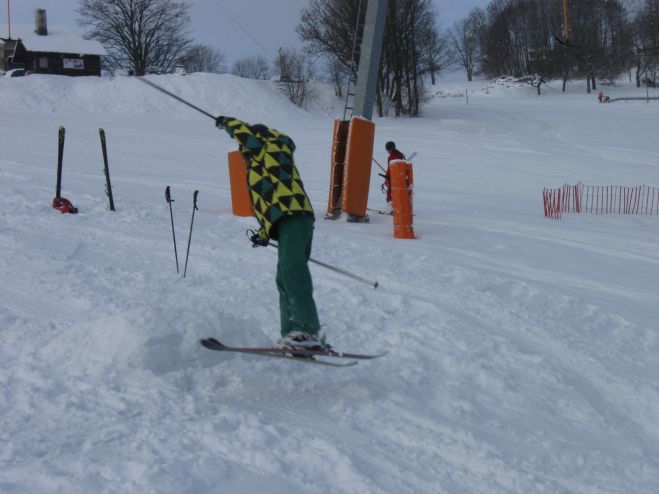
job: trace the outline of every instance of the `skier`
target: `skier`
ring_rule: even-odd
[[[280,348],[321,350],[331,348],[320,335],[320,325],[313,296],[312,281],[308,266],[308,262],[311,252],[314,223],[314,213],[294,161],[295,144],[289,136],[261,124],[250,125],[236,118],[221,116],[216,119],[216,126],[225,130],[239,145],[239,150],[247,164],[247,181],[256,217],[261,227],[249,237],[254,247],[268,245],[270,240],[278,240],[278,258],[276,282],[279,293],[281,336],[277,344]]]
[[[388,141],[385,145],[385,150],[389,153],[387,170],[384,176],[384,182],[382,186],[386,191],[386,199],[387,205],[386,209],[389,213],[391,210],[391,203],[392,199],[390,177],[390,171],[389,166],[392,161],[397,160],[405,160],[405,157],[403,153],[396,149],[396,144],[392,141]]]

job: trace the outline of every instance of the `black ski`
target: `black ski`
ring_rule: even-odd
[[[104,163],[104,171],[106,182],[106,193],[108,197],[109,201],[110,210],[115,211],[111,184],[110,179],[109,167],[107,153],[106,140],[105,133],[104,129],[100,128],[99,132]]]
[[[58,130],[58,155],[57,170],[56,193],[55,197],[52,202],[52,207],[58,210],[62,213],[69,213],[73,214],[78,213],[78,209],[74,207],[71,201],[61,196],[62,176],[63,158],[65,139],[65,130],[64,126],[60,126]]]
[[[214,338],[200,339],[200,343],[206,348],[211,350],[228,352],[249,354],[281,358],[286,358],[311,363],[342,367],[352,366],[357,364],[356,360],[371,359],[377,358],[386,354],[386,351],[378,354],[357,354],[353,353],[339,352],[332,350],[326,351],[304,350],[295,350],[295,354],[291,354],[291,350],[273,347],[231,347],[223,344]],[[330,362],[322,360],[317,360],[316,357],[328,357],[349,359],[349,362],[343,363]]]
[[[61,198],[62,169],[63,167],[63,156],[65,140],[65,127],[60,125],[58,132],[58,152],[57,171],[56,194],[55,198],[57,199]]]

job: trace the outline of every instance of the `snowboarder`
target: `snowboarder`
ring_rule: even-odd
[[[250,125],[236,118],[221,116],[216,118],[216,126],[225,130],[239,145],[239,150],[247,165],[247,182],[256,217],[261,227],[249,237],[254,247],[269,245],[270,240],[278,240],[278,258],[276,282],[279,293],[281,337],[277,343],[279,348],[318,349],[330,348],[320,335],[320,325],[313,296],[312,281],[308,266],[308,262],[311,252],[314,224],[314,213],[294,161],[295,144],[291,138],[283,133],[261,124]]]
[[[392,161],[397,160],[405,160],[404,154],[398,150],[397,151],[396,144],[392,141],[388,141],[385,145],[385,150],[389,153],[388,158],[388,164],[386,173],[384,176],[384,182],[382,186],[386,192],[386,199],[387,205],[386,210],[391,212],[391,203],[392,199],[390,177],[390,171],[389,166]]]

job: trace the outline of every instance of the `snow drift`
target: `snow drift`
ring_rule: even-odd
[[[443,85],[444,95],[470,91],[469,105],[461,98],[435,98],[420,119],[378,119],[375,156],[384,161],[384,142],[393,138],[404,152],[419,151],[415,164],[415,241],[394,241],[390,217],[374,215],[369,225],[322,221],[328,184],[332,105],[325,102],[306,112],[289,104],[269,82],[247,81],[230,76],[154,76],[155,81],[205,109],[275,126],[295,138],[297,163],[317,213],[313,256],[380,281],[380,289],[373,290],[312,266],[319,313],[330,342],[339,349],[390,350],[387,356],[343,371],[255,357],[224,356],[201,348],[197,339],[210,335],[233,344],[266,344],[276,338],[278,329],[273,249],[252,249],[243,233],[255,220],[231,217],[225,156],[234,144],[206,118],[134,80],[46,77],[0,80],[0,279],[0,491],[4,493],[95,492],[392,493],[654,493],[659,491],[659,344],[657,340],[658,216],[564,216],[560,222],[543,218],[541,189],[569,182],[657,185],[659,118],[652,104],[601,105],[575,87],[566,96],[551,88],[540,98],[523,88]],[[186,240],[194,190],[200,190],[187,278],[176,277],[168,210],[163,193],[171,185],[180,253]],[[60,123],[68,127],[62,191],[82,212],[63,216],[50,208],[55,186],[56,133]],[[117,213],[107,210],[97,128],[105,128]],[[373,173],[370,204],[382,206],[378,177]]]

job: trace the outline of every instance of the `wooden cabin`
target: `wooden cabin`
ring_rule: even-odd
[[[5,38],[0,38],[4,43],[4,55],[0,60],[4,62],[5,70],[16,68],[24,68],[27,72],[45,74],[53,74],[73,76],[94,75],[101,76],[101,57],[108,54],[98,41],[92,40],[86,40],[65,27],[59,26],[48,27],[46,20],[46,10],[38,9],[35,14],[35,26],[17,25],[11,25],[11,37]]]

